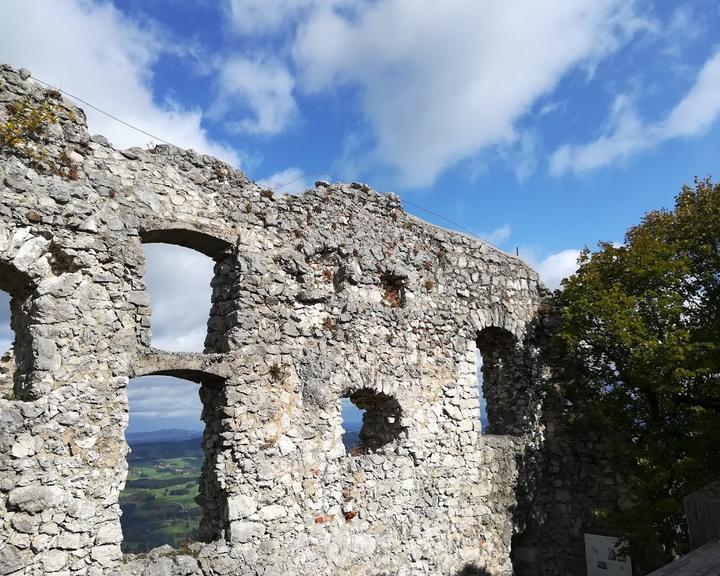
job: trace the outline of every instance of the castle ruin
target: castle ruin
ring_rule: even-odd
[[[57,113],[32,156],[0,149],[0,289],[10,293],[15,346],[0,363],[0,575],[204,574],[317,575],[513,574],[520,573],[523,553],[535,559],[538,550],[523,544],[523,533],[544,501],[547,511],[573,520],[572,498],[555,483],[545,500],[534,492],[530,463],[539,461],[548,430],[543,421],[544,385],[536,338],[540,300],[537,274],[519,259],[475,239],[428,224],[406,213],[395,194],[380,195],[363,184],[318,184],[299,196],[273,195],[218,160],[170,146],[117,151],[103,137],[88,135],[82,110],[33,82],[25,72],[2,66],[0,70],[0,122],[7,117],[6,104],[23,98],[35,103],[51,100]],[[123,558],[119,500],[127,475],[128,379],[156,374],[178,376],[197,382],[203,406],[205,460],[200,485],[202,542],[193,546],[193,554]],[[150,306],[144,283],[143,243],[168,242],[197,250],[215,260],[205,353],[172,353],[150,347]],[[366,411],[358,453],[346,454],[341,437],[340,398],[348,397]],[[481,350],[490,428],[481,433],[475,350]],[[565,541],[572,556],[578,558],[577,545]]]

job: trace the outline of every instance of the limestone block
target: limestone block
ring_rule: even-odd
[[[122,553],[119,546],[115,545],[102,545],[93,547],[90,554],[93,561],[94,561],[105,567],[110,567],[116,564],[122,560]]]
[[[56,486],[29,486],[12,489],[8,496],[8,503],[11,508],[18,509],[33,514],[52,508],[57,507],[63,502],[65,494],[61,488]]]
[[[46,572],[55,572],[61,570],[67,564],[68,558],[67,553],[61,550],[50,550],[42,554],[42,563]]]
[[[246,518],[254,514],[257,510],[257,503],[255,498],[251,496],[237,495],[228,498],[227,504],[228,506],[228,517],[230,521]]]
[[[274,504],[263,507],[259,509],[258,514],[261,520],[266,521],[270,521],[278,519],[283,517],[287,515],[287,509],[283,506]]]
[[[259,522],[253,522],[237,520],[230,523],[230,541],[234,543],[246,543],[264,534],[265,528],[263,524]]]
[[[29,549],[21,550],[12,545],[7,545],[0,548],[0,576],[6,576],[19,571],[30,563],[33,556],[32,552]]]

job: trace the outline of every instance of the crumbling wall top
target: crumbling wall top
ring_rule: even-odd
[[[447,573],[470,563],[508,571],[516,459],[537,427],[538,381],[533,362],[532,328],[539,300],[537,274],[520,260],[486,243],[429,224],[405,213],[396,194],[379,194],[361,183],[321,183],[297,196],[273,194],[219,160],[167,145],[116,151],[102,136],[89,136],[82,111],[13,68],[0,67],[0,125],[19,110],[17,103],[45,107],[45,122],[22,143],[0,147],[0,288],[12,293],[16,373],[0,404],[0,550],[6,564],[46,572],[108,573],[122,566],[118,497],[126,478],[127,381],[130,376],[173,373],[198,382],[204,407],[206,460],[201,481],[204,545],[199,545],[200,571],[286,574]],[[215,260],[213,292],[204,354],[175,354],[151,348],[149,299],[143,283],[143,243],[168,242],[198,250]],[[345,454],[339,408],[343,396],[367,408],[363,430],[364,452]],[[495,437],[480,433],[476,350],[488,357],[482,370],[491,386]]]

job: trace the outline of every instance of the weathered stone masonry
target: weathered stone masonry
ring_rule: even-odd
[[[517,494],[517,465],[540,439],[540,382],[531,335],[539,300],[537,275],[522,262],[484,243],[429,225],[404,212],[396,195],[380,195],[361,184],[321,184],[299,196],[274,196],[216,159],[168,146],[117,151],[102,137],[87,135],[82,111],[32,82],[25,74],[0,67],[0,121],[5,119],[4,103],[28,95],[34,102],[53,97],[61,113],[40,144],[46,159],[37,164],[5,147],[0,158],[0,289],[11,293],[15,349],[0,372],[0,574],[138,574],[150,563],[162,574],[455,574],[470,566],[484,567],[489,574],[512,574],[510,551]],[[149,374],[178,375],[198,382],[203,406],[205,462],[201,483],[203,544],[193,546],[195,555],[123,560],[118,500],[126,475],[127,384],[129,378]],[[205,354],[174,354],[150,348],[150,303],[142,282],[144,242],[166,242],[194,248],[216,262]],[[340,398],[345,395],[367,409],[360,453],[347,456],[341,441]],[[483,351],[491,435],[481,435],[476,380],[475,347]],[[58,175],[45,168],[56,160],[74,168]]]

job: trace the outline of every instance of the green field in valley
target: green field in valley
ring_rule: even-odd
[[[128,457],[128,478],[125,488],[119,497],[122,511],[121,522],[124,538],[122,547],[125,553],[142,553],[167,543],[177,549],[184,543],[198,540],[198,527],[202,512],[195,500],[197,493],[203,458],[202,442],[200,438],[193,439],[157,442],[134,443],[129,440],[132,450]],[[358,426],[343,434],[343,441],[348,451],[359,444]]]
[[[188,441],[141,444],[132,447],[132,451],[128,458],[129,467],[128,480],[120,498],[122,513],[121,522],[124,536],[123,549],[125,553],[141,553],[164,544],[169,544],[176,548],[188,540],[197,540],[197,530],[202,512],[195,501],[198,491],[198,484],[202,463],[202,450],[200,438]]]

